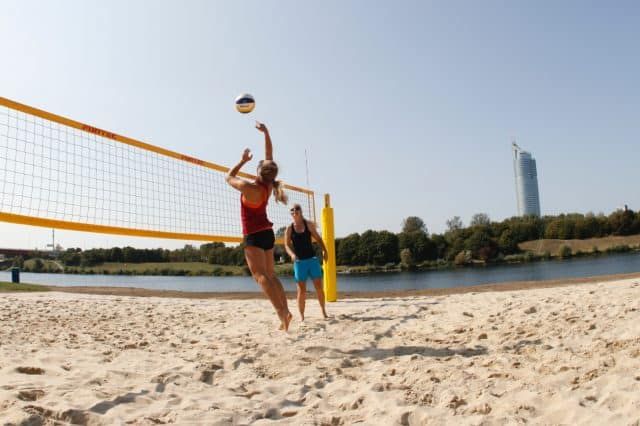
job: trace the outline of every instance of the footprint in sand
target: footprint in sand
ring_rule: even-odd
[[[22,409],[26,412],[41,418],[43,420],[45,420],[45,424],[49,424],[48,420],[52,420],[56,423],[55,421],[59,420],[73,424],[88,424],[93,416],[80,410],[70,409],[60,412],[33,405],[27,405]]]
[[[224,368],[221,365],[213,363],[209,364],[203,364],[199,369],[201,370],[197,373],[197,379],[202,382],[208,384],[212,385],[215,372]]]
[[[23,374],[34,375],[41,375],[45,373],[45,372],[42,368],[36,367],[18,367],[17,366],[16,371]]]
[[[17,397],[21,400],[24,401],[35,401],[41,398],[45,395],[45,391],[38,389],[34,389],[32,390],[26,390],[20,391]]]

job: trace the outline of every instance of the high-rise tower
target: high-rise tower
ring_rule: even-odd
[[[514,156],[513,164],[514,168],[518,216],[524,216],[529,215],[540,216],[540,206],[537,173],[536,162],[529,152],[523,151],[514,141],[512,145]]]

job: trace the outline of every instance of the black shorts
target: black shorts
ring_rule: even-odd
[[[252,246],[260,248],[266,251],[274,248],[275,242],[275,237],[273,229],[268,229],[251,234],[249,234],[244,237],[244,241],[246,246]]]

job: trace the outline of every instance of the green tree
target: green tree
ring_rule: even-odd
[[[508,228],[503,231],[498,240],[498,247],[500,252],[504,254],[512,254],[518,252],[518,247],[513,237],[512,231]]]
[[[584,239],[589,238],[593,235],[590,234],[586,219],[581,215],[575,218],[573,233],[574,231],[574,238],[579,239]]]
[[[628,209],[622,210],[623,209],[618,209],[610,215],[608,219],[609,225],[611,230],[614,235],[630,235],[633,230],[633,224],[635,219],[635,215],[633,211]]]
[[[446,221],[447,228],[449,232],[454,232],[462,229],[464,226],[459,216],[454,216],[454,217]]]
[[[402,226],[402,232],[405,233],[420,232],[426,234],[428,234],[427,228],[425,223],[420,217],[414,216],[409,216],[403,221]]]
[[[357,232],[346,237],[339,240],[336,256],[337,256],[336,260],[338,265],[363,265],[365,260],[360,255],[360,236]]]
[[[558,238],[563,239],[574,239],[575,220],[574,218],[567,216],[563,216],[558,236]]]
[[[435,260],[438,256],[438,251],[436,245],[428,238],[427,234],[417,231],[419,232],[403,232],[398,234],[399,246],[399,250],[408,249],[411,251],[414,261],[419,262],[426,260]]]
[[[79,266],[81,262],[81,249],[76,249],[70,248],[61,254],[60,259],[63,264],[67,266]]]
[[[472,253],[473,257],[477,258],[481,258],[486,261],[494,255],[497,250],[493,250],[498,246],[493,241],[487,227],[478,227],[465,242],[466,249]]]
[[[475,226],[487,226],[491,224],[491,221],[487,213],[478,213],[473,215],[471,219],[470,226],[474,227]]]
[[[465,250],[465,240],[460,234],[458,236],[450,240],[445,254],[445,259],[450,261],[454,260],[457,255],[461,252]]]
[[[103,263],[105,259],[101,255],[100,250],[90,249],[92,250],[87,250],[82,253],[80,263],[81,266],[94,266]]]
[[[367,230],[361,234],[360,238],[360,242],[358,250],[358,257],[364,261],[364,264],[372,264],[374,263],[373,259],[376,252],[376,248],[378,237],[376,232],[372,230]]]
[[[124,262],[124,257],[123,250],[119,247],[113,247],[110,252],[109,259],[112,262]]]
[[[433,257],[428,258],[429,260],[442,259],[446,258],[446,253],[448,248],[448,244],[446,239],[443,235],[439,234],[432,234],[430,240],[433,245],[434,249],[434,253]]]
[[[133,247],[127,246],[123,248],[123,262],[128,263],[137,263],[138,261],[137,252]]]
[[[22,268],[24,268],[24,260],[23,256],[18,256],[13,260],[12,265],[12,266]]]
[[[413,269],[415,266],[415,262],[412,254],[410,249],[409,248],[405,248],[401,250],[400,255],[400,262],[402,267],[408,269]]]
[[[561,231],[562,225],[562,220],[560,219],[555,219],[548,223],[545,230],[544,237],[548,239],[558,239]]]
[[[398,263],[399,259],[399,249],[398,236],[388,231],[379,231],[377,234],[374,253],[371,259],[372,263],[379,265],[383,265],[389,263]]]

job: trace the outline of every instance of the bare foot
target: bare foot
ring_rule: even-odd
[[[281,326],[280,324],[279,330],[289,331],[288,330],[288,328],[291,321],[293,317],[291,313],[289,312],[287,312],[284,322],[283,322],[281,318]]]
[[[293,315],[289,312],[287,312],[285,320],[284,329],[284,331],[288,331],[289,326],[293,318]]]

